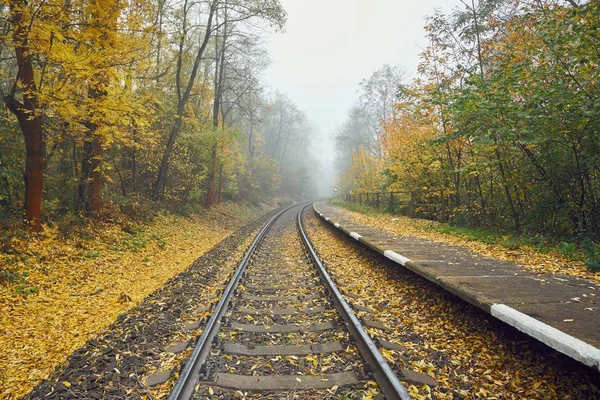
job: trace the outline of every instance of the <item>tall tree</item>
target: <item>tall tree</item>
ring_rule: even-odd
[[[152,195],[154,200],[160,200],[164,188],[169,166],[169,160],[177,137],[181,131],[186,108],[193,90],[203,56],[211,39],[216,31],[222,28],[225,23],[231,24],[255,18],[261,19],[280,27],[285,24],[285,13],[278,0],[246,0],[230,3],[225,0],[211,0],[208,4],[192,2],[184,0],[181,12],[181,29],[179,33],[175,82],[177,97],[177,109],[175,119],[171,129],[165,150],[161,161]],[[195,6],[205,4],[206,22],[201,37],[200,44],[197,48],[189,74],[185,77],[184,61],[185,49],[188,41],[192,39],[190,18]],[[228,11],[228,21],[221,21],[217,24],[214,23],[215,16],[219,7],[225,7],[225,3]]]
[[[27,1],[12,1],[8,4],[14,50],[16,57],[17,68],[13,83],[9,92],[2,95],[9,110],[15,115],[24,138],[26,151],[25,172],[25,209],[27,220],[35,231],[40,230],[42,197],[44,185],[44,140],[42,126],[42,113],[40,107],[38,87],[35,79],[33,58],[35,54],[30,45],[31,28],[36,16],[32,7],[28,6]]]
[[[101,54],[102,59],[90,66],[93,72],[89,80],[88,97],[90,103],[98,103],[108,94],[107,89],[111,84],[116,84],[110,70],[112,66],[108,65],[103,59],[110,58],[111,50],[119,46],[118,39],[117,21],[121,12],[120,0],[93,0],[88,3],[85,14],[88,18],[85,31],[88,45]],[[83,144],[83,156],[80,179],[78,189],[78,200],[77,205],[79,210],[92,215],[97,214],[100,210],[102,199],[103,162],[104,145],[102,135],[98,130],[98,124],[101,123],[98,117],[99,108],[92,105],[90,109],[90,120],[86,123],[87,127]]]

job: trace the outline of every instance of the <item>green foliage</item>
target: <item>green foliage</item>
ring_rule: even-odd
[[[564,256],[567,260],[571,260],[575,259],[575,255],[577,248],[576,244],[572,243],[562,242],[559,248],[558,247],[558,252]]]
[[[596,272],[600,272],[600,244],[597,244],[588,239],[585,239],[583,246],[587,252],[588,256],[586,260],[586,265],[591,271]]]
[[[27,280],[29,275],[27,272],[20,272],[14,269],[7,269],[0,271],[0,284],[9,284],[13,286],[16,293],[18,293],[26,297],[32,294],[34,294],[38,291],[36,287],[28,284]]]
[[[128,235],[123,238],[122,243],[123,247],[129,250],[134,251],[144,248],[148,244],[149,238],[146,232],[139,227],[138,225],[134,225],[133,227],[127,230]]]
[[[0,220],[4,220],[18,215],[23,202],[23,193],[24,187],[23,178],[25,149],[22,137],[15,124],[10,122],[0,117]]]
[[[448,16],[438,11],[428,20],[426,28],[429,46],[422,52],[418,78],[400,90],[395,103],[395,113],[384,123],[385,175],[387,189],[413,192],[444,189],[446,213],[453,225],[443,227],[450,232],[485,242],[498,240],[496,236],[510,232],[510,237],[549,238],[549,246],[569,259],[589,258],[589,266],[595,269],[597,257],[596,245],[584,245],[584,240],[600,241],[600,132],[600,69],[598,65],[597,27],[600,22],[600,2],[588,2],[577,7],[567,2],[526,3],[491,0],[464,3]],[[522,239],[502,241],[507,248],[519,248]],[[424,196],[419,202],[436,204],[439,198]],[[369,190],[365,183],[358,190]]]

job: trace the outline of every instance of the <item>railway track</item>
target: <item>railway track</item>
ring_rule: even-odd
[[[368,394],[382,393],[387,399],[410,399],[409,395],[380,353],[377,346],[365,331],[360,322],[324,268],[310,242],[302,225],[302,212],[308,206],[293,206],[276,215],[262,229],[255,238],[224,291],[195,346],[191,356],[183,368],[168,399],[175,400],[187,399],[244,397],[321,399],[326,398],[358,398]]]

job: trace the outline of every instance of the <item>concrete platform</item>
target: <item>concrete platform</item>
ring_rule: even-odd
[[[495,317],[534,338],[584,364],[600,372],[600,300],[600,286],[588,280],[565,275],[532,273],[514,263],[497,260],[479,255],[461,246],[442,243],[411,236],[397,236],[348,220],[341,210],[324,202],[316,202],[313,207],[318,216],[351,237],[411,271],[438,285]]]

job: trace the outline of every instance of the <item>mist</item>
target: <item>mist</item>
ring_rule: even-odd
[[[282,4],[289,16],[284,33],[275,33],[268,36],[266,46],[271,62],[264,76],[265,82],[270,86],[284,93],[303,111],[314,128],[312,149],[320,164],[317,185],[319,197],[331,196],[333,186],[339,186],[334,165],[336,154],[333,138],[337,127],[345,121],[352,106],[358,99],[359,83],[385,64],[400,66],[406,71],[407,79],[416,73],[419,53],[426,44],[424,32],[425,18],[437,8],[447,12],[458,4],[453,0],[429,0],[418,2],[401,2],[393,0],[377,0],[367,3],[356,0],[329,0],[325,1],[309,0],[298,1],[282,0]]]

